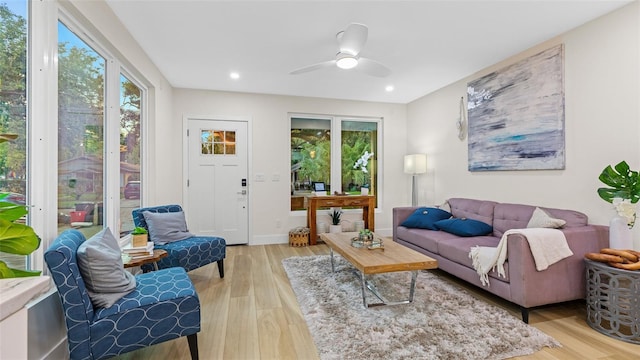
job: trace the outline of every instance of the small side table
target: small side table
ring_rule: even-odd
[[[616,268],[603,263],[585,259],[587,291],[586,297],[587,311],[587,323],[595,330],[607,336],[631,343],[640,344],[640,271],[630,271]]]
[[[130,259],[128,262],[124,263],[124,268],[128,268],[132,267],[141,266],[141,265],[153,263],[155,270],[158,270],[157,261],[163,258],[168,256],[167,250],[157,249],[153,250],[153,254],[143,258],[134,259]]]

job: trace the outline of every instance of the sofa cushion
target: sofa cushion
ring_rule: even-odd
[[[529,221],[536,207],[529,205],[501,203],[496,205],[494,209],[493,230],[493,235],[500,238],[505,231],[512,229],[517,229],[526,228]],[[576,211],[551,208],[539,207],[552,217],[566,221],[566,223],[563,228],[586,226],[589,218],[584,214]]]
[[[493,230],[491,226],[481,221],[464,218],[450,218],[452,219],[441,220],[435,223],[435,226],[439,229],[449,233],[464,237],[469,237],[480,236],[490,234]]]
[[[434,224],[438,221],[450,218],[451,217],[451,213],[441,209],[429,207],[421,207],[414,211],[401,225],[408,228],[417,228],[433,230],[439,230]]]
[[[491,236],[478,236],[476,237],[457,237],[454,239],[439,242],[438,247],[440,252],[439,255],[449,260],[469,268],[475,272],[472,265],[472,260],[469,256],[472,247],[479,246],[496,247],[501,239]],[[489,276],[493,278],[497,278],[501,281],[509,282],[509,271],[508,260],[504,265],[506,278],[499,277],[496,271],[489,272]]]
[[[439,253],[439,243],[459,238],[458,236],[446,232],[421,229],[407,228],[400,225],[397,229],[397,234],[398,238],[426,250],[436,254]]]
[[[451,198],[447,201],[450,206],[452,215],[457,218],[466,218],[481,221],[487,224],[493,225],[494,211],[494,207],[497,203],[492,201],[488,201],[462,198]]]
[[[527,228],[552,228],[556,229],[562,227],[566,222],[565,220],[553,218],[547,213],[543,210],[537,207],[536,207],[527,225]]]

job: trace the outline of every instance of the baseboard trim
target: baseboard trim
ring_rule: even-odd
[[[254,236],[248,245],[261,245],[284,244],[288,244],[289,241],[288,234],[280,234],[264,235]],[[389,237],[393,235],[391,229],[376,229],[376,234],[385,237]]]

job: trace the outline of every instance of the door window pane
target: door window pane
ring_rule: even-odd
[[[105,60],[63,24],[59,21],[58,26],[58,107],[58,233],[70,227],[79,228],[88,238],[103,228],[104,170],[104,96]]]
[[[201,142],[201,154],[206,155],[236,155],[236,144],[235,140],[237,132],[228,130],[201,130],[200,140]]]
[[[321,119],[291,118],[291,210],[299,210],[306,209],[306,203],[305,199],[313,190],[311,185],[315,182],[324,182],[327,193],[331,193],[331,138],[330,134],[331,124],[331,119]]]
[[[27,183],[26,141],[27,137],[27,93],[26,89],[27,79],[27,1],[14,0],[7,3],[0,3],[0,134],[13,134],[18,136],[15,140],[0,143],[0,192],[10,193],[4,200],[15,204],[26,205]],[[0,252],[0,261],[4,261],[10,268],[19,269],[26,269],[28,257]]]
[[[120,181],[121,193],[120,202],[120,234],[128,233],[134,229],[132,210],[141,207],[141,110],[141,89],[134,83],[125,76],[121,74],[120,79]]]

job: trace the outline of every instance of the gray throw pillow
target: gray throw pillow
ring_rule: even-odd
[[[163,245],[172,242],[182,240],[196,236],[188,231],[184,214],[182,211],[177,212],[157,213],[147,211],[143,211],[143,215],[147,224],[150,240],[159,245]]]
[[[121,251],[115,238],[108,227],[101,231],[82,243],[77,250],[77,259],[79,268],[89,295],[94,306],[107,308],[111,306],[121,298],[131,292],[136,288],[136,282],[135,277],[124,269],[121,255]]]

